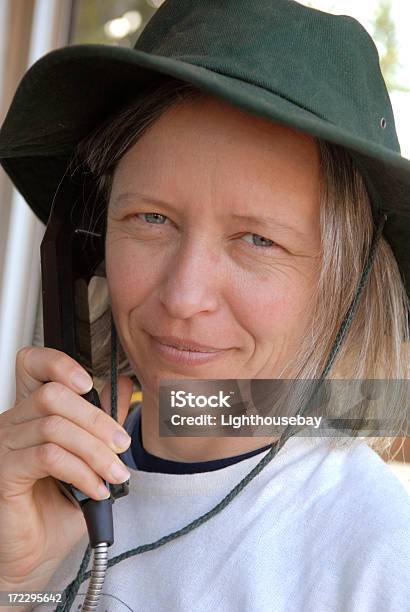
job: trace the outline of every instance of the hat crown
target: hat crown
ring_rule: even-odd
[[[137,41],[135,49],[152,54],[176,59],[253,84],[281,96],[315,115],[359,136],[399,152],[400,148],[397,137],[392,108],[380,67],[377,49],[371,37],[360,23],[350,16],[334,15],[306,7],[292,0],[259,0],[250,4],[247,0],[203,0],[196,2],[189,0],[166,0],[152,17]]]

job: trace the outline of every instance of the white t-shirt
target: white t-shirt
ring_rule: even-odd
[[[350,447],[330,451],[325,438],[296,436],[290,439],[272,460],[222,511],[194,530],[156,549],[129,558],[108,569],[98,610],[102,612],[138,611],[149,612],[300,612],[402,612],[410,609],[410,506],[408,494],[390,469],[366,443],[356,439]],[[266,455],[268,451],[215,471],[190,474],[168,474],[137,471],[129,448],[121,457],[129,467],[131,474],[129,495],[116,501],[113,506],[115,542],[108,550],[110,559],[130,549],[156,540],[183,527],[212,508]],[[46,589],[63,591],[76,576],[88,542],[87,534],[58,568]],[[87,590],[88,580],[81,585],[71,610],[80,610]],[[140,408],[136,407],[128,415],[125,427],[131,434]],[[50,606],[35,606],[34,610],[50,610]]]

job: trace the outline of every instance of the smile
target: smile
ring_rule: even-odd
[[[204,351],[195,349],[185,349],[162,343],[162,342],[150,335],[151,346],[160,357],[169,362],[185,365],[200,365],[216,359],[228,352],[225,349],[221,350]]]

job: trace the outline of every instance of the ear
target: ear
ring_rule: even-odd
[[[130,377],[123,376],[118,376],[117,393],[117,419],[119,424],[123,425],[128,413],[131,401],[131,397],[133,392],[133,383]],[[100,400],[102,408],[107,414],[111,415],[111,381],[109,380],[104,386],[100,394]]]

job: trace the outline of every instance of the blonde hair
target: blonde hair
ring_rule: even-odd
[[[321,240],[321,267],[311,323],[291,363],[285,365],[279,378],[311,379],[320,377],[327,361],[337,333],[355,294],[369,251],[375,227],[369,198],[363,178],[348,152],[342,147],[317,139],[321,163],[321,199],[320,218]],[[410,379],[407,349],[409,344],[408,299],[396,260],[388,243],[382,236],[379,242],[373,265],[350,327],[337,355],[328,378],[341,379]],[[98,199],[107,209],[115,167],[122,156],[165,111],[173,105],[200,97],[204,93],[191,85],[170,77],[162,77],[160,81],[151,83],[140,97],[129,101],[78,145],[72,160],[74,166],[83,165],[84,171],[93,175]],[[93,357],[93,372],[97,378],[106,379],[110,367],[110,326],[111,314],[107,286],[101,279],[93,279],[91,286]],[[393,431],[401,432],[404,424],[403,396],[399,394],[392,401],[389,397],[389,416]],[[394,438],[381,437],[374,439],[366,438],[367,443],[379,452],[389,451]],[[120,345],[119,373],[131,376],[138,382]],[[337,437],[332,444],[343,444],[343,439]]]

